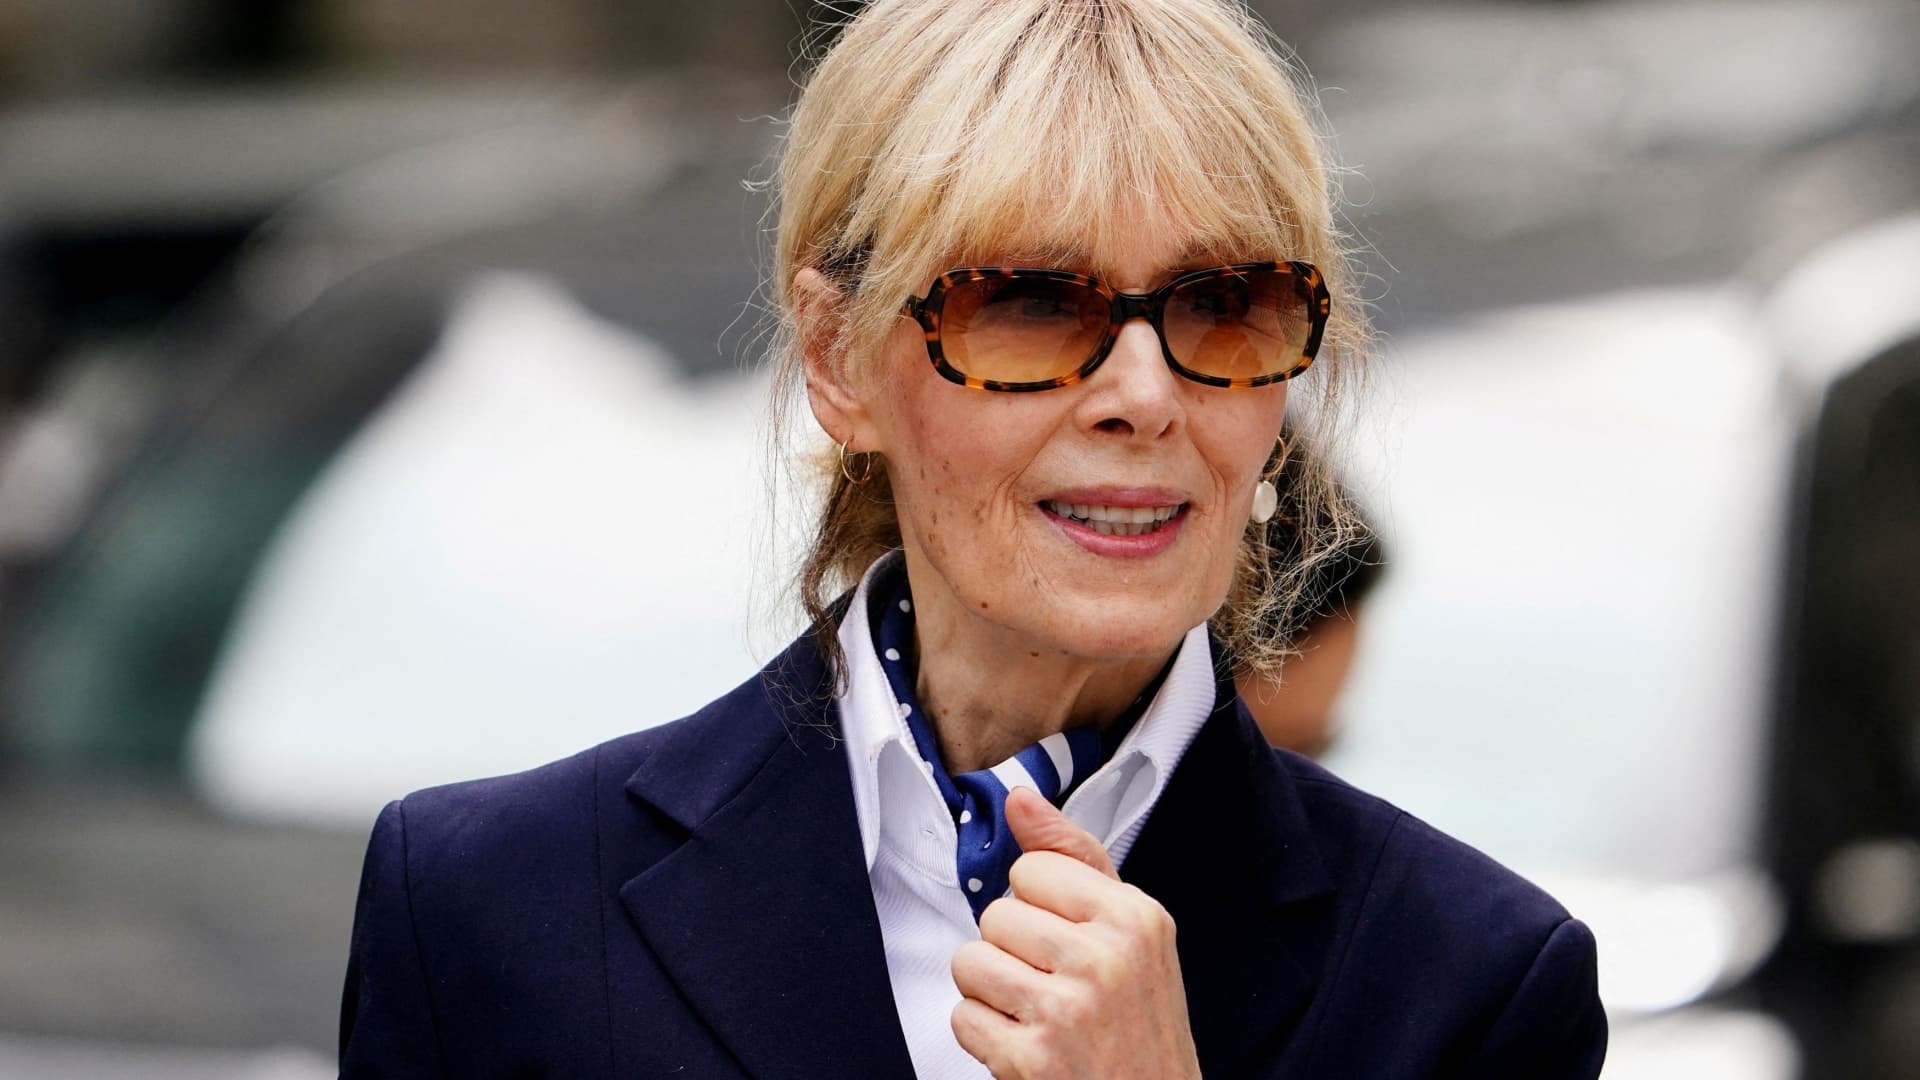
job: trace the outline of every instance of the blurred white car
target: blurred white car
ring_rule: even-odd
[[[1344,707],[1348,727],[1329,763],[1335,770],[1532,875],[1593,926],[1600,944],[1601,988],[1616,1026],[1609,1076],[1797,1077],[1800,1052],[1784,1025],[1758,1013],[1686,1007],[1742,983],[1770,955],[1784,927],[1785,903],[1766,870],[1764,801],[1771,796],[1780,614],[1794,520],[1795,455],[1832,381],[1920,329],[1920,217],[1905,217],[1834,241],[1764,296],[1734,287],[1625,293],[1492,314],[1390,348],[1394,408],[1374,409],[1353,448],[1358,478],[1390,538],[1392,566],[1364,621],[1361,653]],[[1907,888],[1920,926],[1920,880]]]

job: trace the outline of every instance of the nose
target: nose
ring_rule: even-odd
[[[1124,322],[1106,359],[1086,382],[1090,392],[1082,405],[1090,428],[1110,433],[1158,438],[1174,429],[1182,415],[1177,376],[1166,363],[1156,330],[1143,316]]]

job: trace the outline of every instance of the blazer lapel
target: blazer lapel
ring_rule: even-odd
[[[686,831],[686,840],[618,887],[620,903],[681,994],[750,1075],[758,1077],[912,1076],[912,1067],[898,1019],[855,816],[848,767],[829,700],[824,664],[804,639],[757,678],[685,724],[644,762],[626,784],[631,813],[659,812]]]
[[[1240,704],[1230,679],[1222,678],[1214,713],[1181,760],[1120,873],[1161,902],[1174,918],[1190,1022],[1205,1077],[1229,1077],[1239,1072],[1256,1050],[1296,1023],[1313,994],[1329,937],[1331,904],[1314,902],[1332,892],[1294,784]]]
[[[637,770],[601,810],[610,819],[626,814],[628,828],[612,827],[608,874],[636,934],[622,940],[610,925],[610,949],[650,951],[679,993],[747,1074],[757,1077],[912,1077],[911,1062],[898,1021],[852,803],[851,783],[819,655],[803,640],[750,682],[689,720],[663,730]],[[1161,902],[1175,919],[1190,1019],[1204,1076],[1229,1078],[1296,1022],[1313,996],[1330,937],[1331,887],[1294,785],[1223,678],[1214,713],[1185,754],[1120,872]],[[615,1047],[645,1044],[645,1030],[614,1031]],[[616,1024],[644,1025],[645,1013],[616,1012]]]

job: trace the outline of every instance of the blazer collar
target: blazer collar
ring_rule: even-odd
[[[1331,930],[1331,884],[1296,785],[1239,700],[1224,658],[1216,651],[1217,696],[1214,712],[1189,748],[1121,870],[1122,877],[1157,898],[1174,918],[1190,1022],[1205,1077],[1236,1075],[1260,1046],[1297,1021],[1314,994]]]
[[[854,813],[845,753],[838,745],[825,664],[809,639],[800,640],[755,679],[667,733],[627,782],[626,793],[687,830],[687,840],[620,885],[617,896],[678,990],[752,1077],[845,1076],[850,1058],[865,1062],[861,1075],[911,1077],[912,1065],[899,1024]]]

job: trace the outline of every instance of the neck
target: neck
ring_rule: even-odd
[[[916,696],[935,729],[942,761],[951,775],[993,766],[1048,735],[1090,723],[1105,727],[1119,719],[1165,665],[1179,642],[1153,654],[1115,658],[1091,658],[1064,651],[977,615],[949,591],[938,573],[930,572],[908,552],[908,570],[913,587],[917,654]]]

